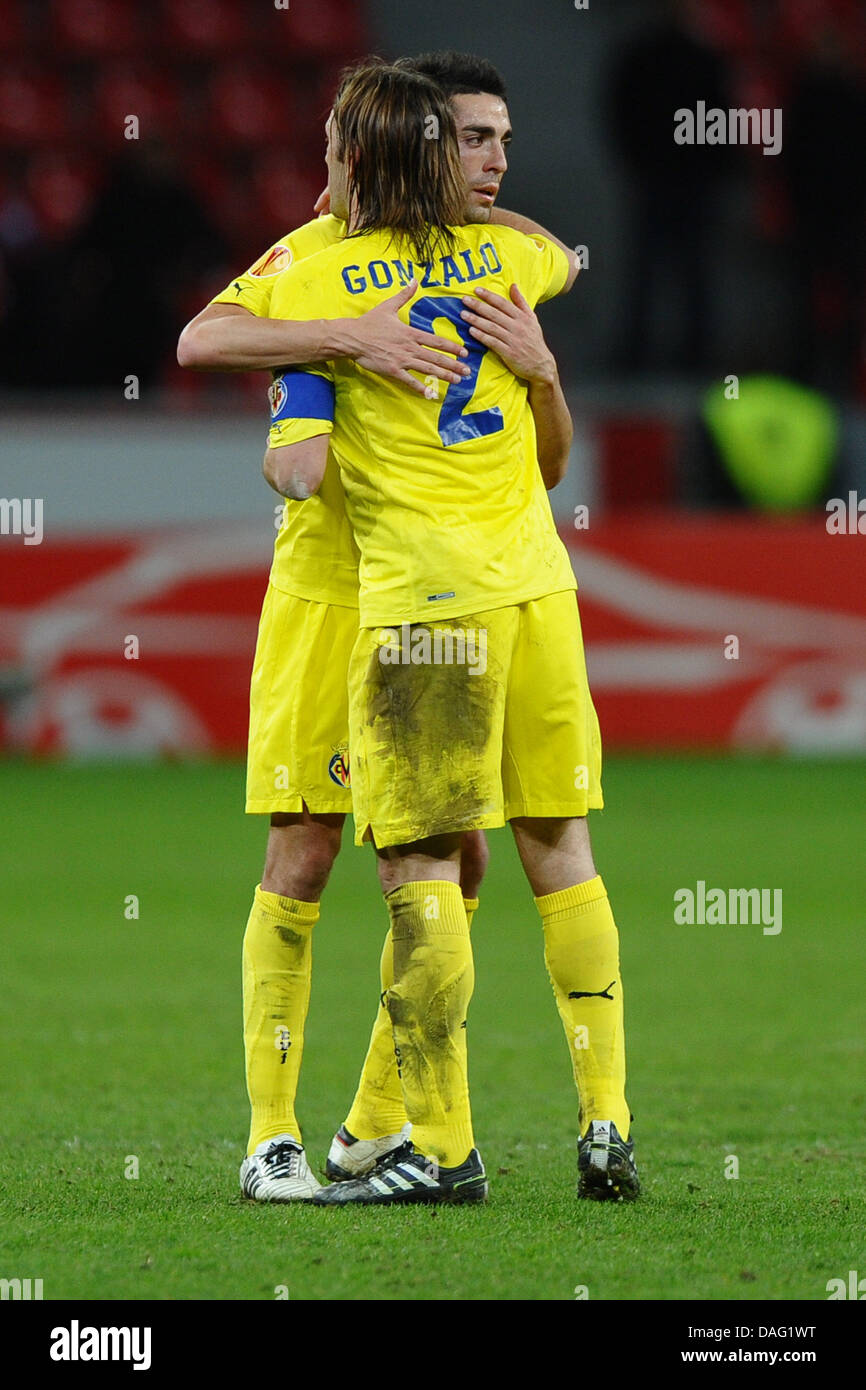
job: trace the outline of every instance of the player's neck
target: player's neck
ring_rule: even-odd
[[[352,197],[346,219],[347,225],[347,234],[351,233],[357,230],[359,222],[358,204],[356,198]]]

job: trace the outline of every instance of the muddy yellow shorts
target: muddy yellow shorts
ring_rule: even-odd
[[[602,806],[600,732],[589,690],[575,591],[569,590],[517,606],[457,619],[359,630],[349,665],[349,717],[356,844],[371,836],[379,847],[407,843],[436,834],[500,826],[514,817],[571,817]]]
[[[347,671],[350,655],[358,633],[358,610],[296,598],[269,585],[261,615],[251,683],[246,798],[246,811],[252,813],[301,812],[303,802],[315,813],[349,812],[352,808],[348,751]]]

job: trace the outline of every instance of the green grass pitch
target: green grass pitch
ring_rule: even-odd
[[[645,1196],[631,1208],[576,1202],[576,1105],[567,1052],[544,968],[540,925],[506,830],[491,834],[492,862],[473,929],[477,976],[469,1033],[475,1130],[492,1182],[487,1207],[333,1210],[257,1206],[241,1201],[236,1180],[247,1127],[240,1024],[240,942],[263,855],[265,820],[242,815],[242,768],[236,764],[88,767],[10,764],[0,766],[2,919],[2,1168],[0,1277],[42,1278],[45,1299],[274,1299],[282,1285],[292,1300],[571,1300],[582,1286],[590,1299],[826,1299],[826,1281],[865,1269],[862,915],[866,802],[862,764],[619,757],[605,768],[606,810],[591,816],[595,852],[621,932],[631,1104]],[[353,849],[348,831],[314,937],[314,981],[299,1105],[310,1160],[318,1167],[350,1103],[378,994],[377,960],[386,923],[369,852]],[[673,894],[701,879],[709,886],[783,889],[783,931],[766,936],[760,926],[675,925]],[[139,920],[124,917],[125,899],[138,896]]]

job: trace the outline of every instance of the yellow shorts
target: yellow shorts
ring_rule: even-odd
[[[314,813],[350,812],[352,808],[348,752],[347,665],[358,631],[358,610],[296,598],[269,585],[262,610],[251,682],[246,797],[247,813],[300,812],[304,803]]]
[[[349,666],[350,735],[356,844],[371,836],[379,847],[407,843],[436,834],[500,826],[514,817],[573,817],[602,806],[600,729],[588,686],[576,596],[571,589],[520,605],[444,622],[359,630]]]

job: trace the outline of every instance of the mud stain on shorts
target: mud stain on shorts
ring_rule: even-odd
[[[371,657],[367,669],[365,721],[370,732],[376,759],[382,759],[394,784],[390,789],[390,798],[421,810],[425,823],[449,825],[471,821],[490,810],[491,788],[485,784],[485,755],[502,686],[491,669],[480,671],[467,662],[418,663],[382,661],[378,647]],[[409,629],[412,642],[418,632],[473,630],[473,619],[437,624],[412,624]]]

